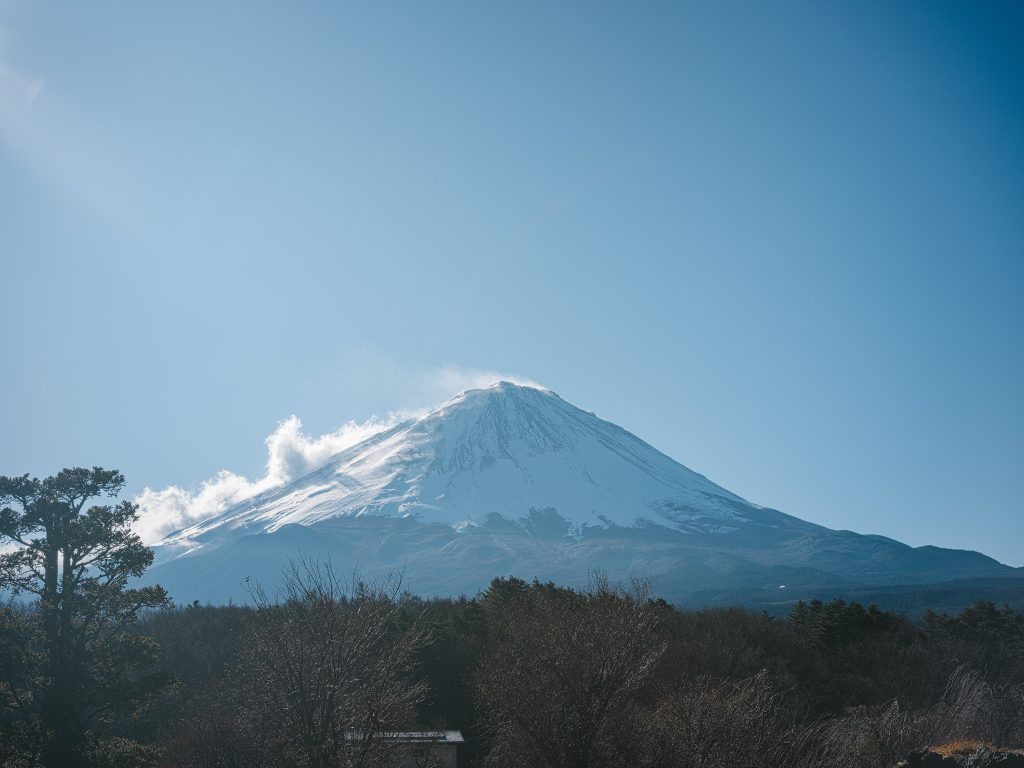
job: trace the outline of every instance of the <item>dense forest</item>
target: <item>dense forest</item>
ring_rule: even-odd
[[[464,765],[509,766],[874,766],[892,764],[914,748],[970,738],[1007,745],[1024,745],[1024,616],[981,602],[957,616],[929,613],[921,621],[844,602],[798,604],[785,620],[740,609],[682,610],[649,598],[642,584],[623,591],[598,580],[588,591],[496,578],[486,592],[471,598],[423,600],[386,588],[344,582],[326,568],[313,567],[292,572],[282,603],[259,595],[250,606],[174,606],[143,615],[131,632],[154,643],[152,674],[167,683],[134,703],[132,708],[95,723],[104,745],[96,765],[222,766],[376,765],[382,758],[371,749],[358,756],[346,741],[346,732],[374,721],[380,730],[418,726],[460,728],[468,739],[460,758]],[[0,766],[32,765],[31,730],[9,709],[2,722]],[[4,671],[9,674],[13,624],[25,620],[26,609],[3,609]]]
[[[957,615],[930,612],[917,619],[851,602],[800,602],[784,618],[742,609],[689,610],[654,598],[648,583],[612,584],[596,573],[587,589],[498,577],[478,596],[423,600],[406,591],[400,577],[368,584],[325,563],[296,561],[276,585],[251,584],[245,605],[173,605],[161,589],[131,587],[153,556],[130,531],[132,504],[86,506],[87,498],[119,491],[123,477],[98,470],[71,470],[44,481],[1,477],[0,533],[24,545],[0,556],[0,577],[10,597],[0,611],[0,767],[85,766],[181,768],[391,766],[387,731],[456,728],[466,736],[459,764],[485,766],[801,767],[894,765],[915,748],[956,742],[1024,746],[1024,615],[982,600]]]

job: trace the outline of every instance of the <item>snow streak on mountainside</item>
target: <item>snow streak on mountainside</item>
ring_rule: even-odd
[[[156,561],[144,579],[166,586],[178,600],[244,600],[248,583],[274,585],[290,558],[330,559],[337,568],[375,579],[401,570],[414,590],[426,595],[475,594],[497,575],[510,574],[571,585],[585,584],[595,568],[620,581],[639,575],[655,579],[662,597],[699,604],[743,601],[776,606],[802,599],[840,594],[856,585],[921,584],[947,580],[1013,576],[1015,571],[978,553],[908,546],[887,538],[830,530],[748,502],[676,462],[628,432],[566,402],[549,390],[503,383],[464,392],[433,411],[405,421],[338,452],[305,476],[236,504],[214,517],[172,534],[156,546]]]
[[[164,543],[182,545],[213,541],[230,532],[272,532],[288,524],[312,525],[331,518],[357,516],[411,517],[425,523],[445,523],[457,529],[487,523],[494,514],[512,522],[528,517],[532,511],[553,511],[569,523],[573,534],[579,537],[586,526],[632,526],[654,524],[699,534],[727,533],[752,522],[760,509],[674,461],[626,431],[564,401],[551,391],[501,382],[487,388],[464,392],[424,416],[413,418],[357,444],[330,458],[323,467],[285,486],[247,500],[206,521],[172,534]]]

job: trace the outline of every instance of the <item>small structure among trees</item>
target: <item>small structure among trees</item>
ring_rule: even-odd
[[[444,730],[442,731],[393,731],[380,733],[377,737],[389,750],[393,768],[458,768],[458,746],[465,742],[460,730]],[[355,742],[362,741],[365,735],[357,731],[347,735]]]

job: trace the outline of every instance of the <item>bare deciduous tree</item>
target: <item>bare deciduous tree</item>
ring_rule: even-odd
[[[658,634],[659,612],[649,599],[648,585],[636,583],[630,591],[617,590],[598,578],[590,591],[580,592],[539,584],[510,591],[497,584],[491,589],[505,592],[500,605],[492,606],[489,648],[482,659],[476,686],[487,716],[494,743],[486,763],[490,766],[548,766],[552,768],[633,765],[639,730],[633,726],[638,693],[650,679],[664,646]]]
[[[994,709],[994,691],[976,671],[961,667],[951,675],[943,699],[929,708],[914,710],[904,709],[897,700],[884,706],[859,708],[842,717],[828,718],[807,728],[802,735],[803,747],[800,758],[791,763],[800,768],[823,768],[830,766],[861,768],[894,764],[913,750],[937,744],[966,739],[991,739],[997,724]]]
[[[752,766],[782,766],[787,764],[797,731],[790,723],[781,694],[773,688],[766,674],[761,673],[749,679],[736,682],[715,682],[705,677],[665,691],[652,714],[650,736],[643,765],[668,768],[748,768]]]
[[[278,599],[271,599],[260,587],[252,590],[258,617],[251,641],[242,661],[244,673],[238,676],[243,689],[243,702],[271,732],[271,753],[287,764],[302,764],[311,768],[361,768],[385,764],[388,748],[381,733],[409,726],[414,717],[415,705],[425,694],[425,684],[413,678],[413,658],[427,638],[414,626],[405,626],[400,578],[396,577],[381,584],[369,584],[355,579],[346,583],[329,564],[293,563],[286,572]]]

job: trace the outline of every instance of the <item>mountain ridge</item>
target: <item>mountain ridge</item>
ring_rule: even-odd
[[[269,532],[288,522],[310,523],[336,516],[354,514],[412,515],[424,521],[446,522],[455,526],[479,523],[493,511],[514,518],[532,508],[556,507],[572,523],[632,525],[638,518],[700,528],[699,517],[726,523],[758,507],[677,462],[620,427],[568,403],[551,391],[501,381],[485,389],[467,390],[425,414],[407,420],[333,455],[323,465],[281,488],[272,489],[232,507],[218,515],[170,535],[164,542],[195,537],[221,525],[260,524]],[[540,493],[521,499],[521,486],[545,485]],[[648,498],[639,498],[634,488],[638,479],[646,480]],[[610,471],[619,474],[613,486],[596,475]],[[536,477],[558,471],[559,478]],[[551,495],[563,497],[560,504],[552,503]],[[492,486],[479,491],[485,480]]]
[[[181,587],[188,597],[240,597],[239,584],[256,573],[262,581],[274,580],[274,570],[296,555],[326,557],[371,576],[403,567],[426,594],[473,592],[500,573],[577,583],[597,568],[615,577],[653,575],[670,597],[764,589],[833,589],[920,583],[1014,575],[1017,571],[979,553],[930,547],[914,548],[885,537],[832,530],[748,501],[672,459],[621,427],[574,406],[551,391],[501,381],[489,388],[465,391],[431,411],[406,420],[333,455],[319,468],[172,534],[157,545],[157,558],[149,579]]]

